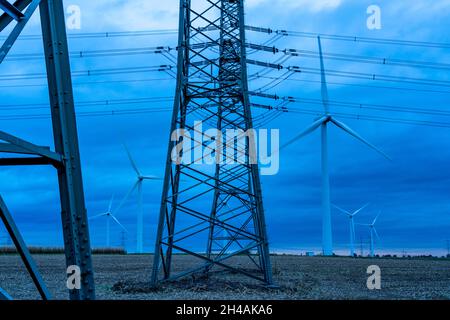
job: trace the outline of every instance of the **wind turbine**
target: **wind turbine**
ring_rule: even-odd
[[[349,217],[350,231],[350,256],[354,258],[355,250],[355,227],[354,218],[356,214],[357,214],[369,205],[369,202],[362,207],[355,211],[351,212],[350,212],[339,207],[333,204],[334,207]]]
[[[313,132],[317,129],[321,127],[321,155],[322,177],[322,237],[323,255],[327,256],[331,256],[333,252],[331,218],[330,197],[330,185],[328,163],[328,125],[332,124],[366,145],[380,154],[384,157],[390,160],[390,159],[386,154],[366,140],[350,128],[345,124],[339,121],[330,113],[329,106],[328,90],[327,85],[320,37],[318,37],[318,41],[320,57],[321,77],[321,93],[323,105],[323,114],[306,129],[292,139],[281,147],[280,150],[290,145]]]
[[[118,225],[126,232],[128,232],[127,230],[112,213],[112,205],[114,197],[115,196],[113,196],[110,201],[107,212],[102,213],[97,215],[90,218],[90,220],[96,219],[102,217],[106,217],[106,247],[109,248],[110,246],[110,221],[111,219]]]
[[[378,234],[375,228],[375,224],[377,220],[381,213],[380,211],[379,213],[375,218],[371,224],[359,224],[361,225],[368,226],[370,231],[370,257],[374,257],[374,236],[376,236],[378,240],[379,239],[380,239]]]
[[[146,175],[142,175],[135,162],[129,150],[125,144],[123,144],[132,167],[136,174],[136,182],[132,186],[120,203],[114,213],[118,212],[134,191],[137,189],[138,201],[137,226],[137,238],[136,253],[143,253],[143,202],[142,185],[145,180],[162,180],[156,176]]]

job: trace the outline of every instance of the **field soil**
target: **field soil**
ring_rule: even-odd
[[[266,288],[256,281],[220,270],[213,271],[207,278],[202,276],[190,277],[171,283],[165,283],[156,290],[149,287],[152,262],[152,256],[140,255],[94,255],[94,263],[97,298],[105,300],[114,299],[161,299],[165,300],[184,299],[220,299],[224,300],[255,299],[414,299],[450,299],[450,260],[428,259],[382,259],[331,257],[306,257],[282,255],[272,257],[273,272],[277,288]],[[0,286],[16,299],[39,299],[38,294],[18,255],[0,255]],[[50,291],[58,299],[68,299],[68,293],[66,287],[65,263],[63,255],[34,255],[35,259]],[[381,269],[381,290],[368,290],[366,283],[368,276],[366,268],[371,265],[378,265]],[[184,256],[174,256],[174,272],[199,264],[197,259]],[[246,257],[236,257],[234,263],[245,268],[251,268],[251,263]]]

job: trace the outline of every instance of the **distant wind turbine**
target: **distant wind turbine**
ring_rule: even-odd
[[[330,113],[329,106],[328,90],[327,85],[320,37],[318,37],[318,41],[320,57],[321,77],[321,93],[324,111],[320,118],[315,121],[306,129],[281,147],[280,150],[292,144],[302,138],[315,131],[316,129],[321,128],[321,147],[322,182],[322,238],[323,254],[330,257],[333,253],[332,234],[331,219],[330,196],[330,185],[328,165],[328,124],[332,124],[366,145],[380,154],[384,157],[390,160],[390,158],[382,151],[370,143],[346,125],[338,120]]]
[[[349,219],[350,229],[350,256],[353,257],[355,253],[355,227],[354,218],[356,214],[357,214],[369,205],[369,203],[368,203],[364,205],[364,206],[353,212],[350,212],[339,207],[333,204],[334,207],[343,213],[347,215]]]
[[[375,253],[374,254],[375,248],[374,249],[375,237],[379,240],[380,238],[375,228],[375,224],[381,213],[381,211],[375,218],[371,224],[360,224],[358,225],[368,226],[370,231],[370,256],[373,257],[374,257]]]
[[[125,149],[132,167],[136,174],[136,182],[132,186],[120,203],[116,210],[114,211],[115,213],[119,211],[134,191],[137,189],[138,201],[137,226],[137,238],[136,253],[143,253],[143,202],[142,185],[145,180],[162,180],[158,177],[149,175],[142,175],[135,162],[127,146],[124,144]]]
[[[106,247],[110,247],[110,220],[112,220],[118,225],[126,232],[128,232],[127,230],[112,213],[112,205],[114,197],[115,196],[113,196],[110,201],[107,212],[102,213],[97,215],[90,218],[90,220],[96,219],[102,217],[106,217]]]

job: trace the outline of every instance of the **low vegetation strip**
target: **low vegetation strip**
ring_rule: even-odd
[[[32,246],[28,248],[31,254],[64,254],[64,248],[60,247],[34,247]],[[126,250],[122,248],[95,248],[92,250],[93,254],[103,254],[120,255],[127,254]],[[8,246],[6,247],[0,247],[0,255],[16,254],[18,253],[16,248],[12,246]]]

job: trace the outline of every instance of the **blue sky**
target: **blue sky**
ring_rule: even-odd
[[[358,222],[367,223],[381,210],[377,228],[381,238],[378,247],[385,251],[397,251],[444,253],[445,239],[450,238],[450,147],[450,128],[339,118],[393,158],[390,163],[336,128],[330,130],[331,201],[348,210],[355,210],[370,201],[370,206],[358,216]],[[341,0],[247,0],[246,5],[246,24],[282,30],[381,38],[450,43],[449,28],[450,0],[389,1]],[[79,117],[78,123],[88,215],[94,215],[105,210],[113,193],[116,197],[115,206],[132,185],[135,177],[122,146],[126,142],[143,173],[162,176],[171,112],[154,112],[135,115]],[[282,251],[319,250],[321,243],[320,178],[320,134],[314,133],[282,152],[279,175],[262,177],[271,249]],[[52,168],[36,167],[32,168],[3,168],[0,172],[0,192],[14,215],[28,243],[34,245],[62,245],[56,175]],[[95,1],[73,0],[64,3],[80,5],[83,28],[69,31],[73,36],[80,33],[168,29],[176,29],[178,21],[178,0]],[[152,97],[173,97],[176,82],[166,73],[142,73],[74,77],[74,89],[78,112],[146,108],[171,108],[169,99],[143,104],[108,106],[87,106],[78,103],[86,101],[143,98]],[[341,78],[328,76],[330,100],[448,111],[449,85],[435,86]],[[48,109],[19,109],[18,104],[45,104],[48,100],[44,79],[10,81],[0,80],[0,120],[2,129],[41,145],[52,145],[50,123],[48,118],[7,120],[12,115],[39,115],[48,113]],[[323,52],[450,64],[449,49],[430,48],[323,40]],[[326,69],[395,76],[450,81],[449,68],[432,69],[411,67],[398,67],[325,59]],[[136,48],[162,46],[176,47],[177,34],[168,35],[85,39],[69,38],[70,51]],[[73,58],[72,71],[172,64],[160,55],[137,55],[95,58]],[[294,76],[268,92],[281,96],[320,99],[319,75],[300,74]],[[153,246],[162,183],[150,182],[144,186],[146,231],[145,248],[150,251]],[[436,122],[450,122],[448,116],[348,108],[332,106],[331,112]],[[269,128],[280,128],[282,142],[288,140],[312,122],[315,116],[288,112],[269,124]],[[23,74],[44,72],[43,60],[17,61],[10,59],[0,65],[0,75]],[[127,241],[130,250],[134,249],[136,198],[132,196],[117,216],[130,231]],[[348,244],[348,220],[340,212],[333,211],[333,231],[335,247],[342,251]],[[283,37],[273,44],[281,49],[288,48],[317,51],[317,40],[294,37]],[[379,5],[382,11],[382,30],[368,30],[366,26],[366,8],[373,3]],[[42,44],[35,40],[19,40],[10,54],[42,53]],[[93,246],[105,245],[105,221],[90,223]],[[297,57],[284,62],[285,66],[320,68],[317,58]],[[30,35],[40,34],[37,14],[23,33]],[[248,32],[248,42],[262,43],[272,36]],[[255,53],[250,58],[270,62],[282,57],[266,53]],[[289,110],[321,110],[319,105],[290,104]],[[250,89],[256,89],[270,81],[266,78],[250,82]],[[120,244],[120,229],[113,228],[112,243]],[[357,229],[357,237],[367,241],[368,231],[361,227]],[[273,71],[268,77],[282,76],[283,71]],[[271,104],[275,102],[254,98],[254,102]],[[249,74],[262,70],[251,65]],[[390,87],[383,89],[366,85]],[[399,87],[416,90],[398,90]],[[116,81],[143,80],[134,82]]]

